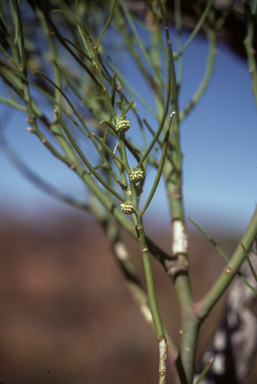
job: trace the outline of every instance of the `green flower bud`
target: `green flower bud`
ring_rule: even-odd
[[[126,116],[118,115],[117,114],[116,123],[116,131],[122,133],[126,132],[130,127],[131,125],[131,123],[129,119],[126,119]]]
[[[132,183],[136,183],[139,182],[145,178],[145,174],[143,170],[135,168],[132,168],[130,173],[129,176],[130,180]]]
[[[132,194],[130,185],[127,189],[127,192],[130,197]]]
[[[120,205],[121,207],[121,211],[126,214],[131,214],[135,212],[135,205],[130,201],[126,201],[125,203]]]

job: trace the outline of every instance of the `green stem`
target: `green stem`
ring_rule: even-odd
[[[193,383],[196,384],[200,384],[201,382],[207,374],[211,367],[213,363],[215,356],[212,356],[208,363],[205,366],[200,374],[197,378],[195,382]]]
[[[199,31],[203,24],[205,20],[208,15],[211,8],[213,4],[214,0],[209,0],[204,11],[197,24],[187,41],[183,47],[178,53],[176,56],[176,58],[180,57],[184,51],[185,51]]]
[[[208,32],[209,42],[209,55],[207,61],[206,70],[202,81],[199,87],[193,96],[192,99],[181,114],[180,115],[180,121],[182,121],[188,114],[200,99],[204,93],[210,81],[213,71],[216,53],[217,53],[216,44],[216,32],[212,29],[211,28]]]
[[[169,136],[171,120],[173,115],[171,113],[170,117],[166,133],[164,140],[164,143],[161,157],[160,161],[155,180],[146,202],[142,210],[142,215],[145,212],[151,202],[154,195],[158,186],[163,170],[165,160],[167,152]]]
[[[244,6],[246,21],[247,30],[246,37],[244,41],[246,51],[248,60],[249,70],[250,73],[252,78],[252,86],[255,102],[257,108],[257,72],[256,63],[255,52],[253,46],[254,35],[256,19],[256,15],[251,14],[250,4],[249,0],[245,0],[244,2]],[[255,4],[254,8],[255,10],[256,6]]]
[[[0,144],[3,148],[6,154],[13,164],[21,174],[41,190],[45,192],[54,198],[65,202],[79,209],[85,210],[89,212],[90,210],[90,206],[84,202],[64,193],[60,190],[51,185],[40,177],[25,164],[21,158],[17,156],[16,152],[11,149],[3,137],[4,136],[0,136]]]
[[[114,159],[120,163],[124,166],[124,162],[108,147],[105,143],[102,138],[100,138],[97,134],[93,132],[92,135],[101,145],[112,157]],[[129,168],[128,171],[129,173]]]
[[[91,57],[86,53],[85,53],[83,49],[82,49],[74,43],[65,37],[66,36],[60,35],[60,37],[70,45],[72,46],[80,52],[80,54],[90,61],[92,62],[92,57]]]
[[[111,192],[114,196],[120,200],[120,201],[125,202],[126,200],[117,193],[102,177],[98,174],[84,155],[77,143],[75,139],[73,137],[68,128],[64,122],[60,114],[56,109],[55,113],[62,127],[73,147],[78,154],[81,159],[91,172],[105,188]]]
[[[14,0],[14,7],[17,20],[17,26],[16,28],[19,46],[19,51],[21,59],[21,66],[20,64],[21,70],[26,77],[27,70],[26,69],[26,60],[25,49],[23,32],[22,23],[20,15],[18,1],[16,0]]]
[[[120,151],[122,162],[123,160],[124,167],[127,173],[129,174],[131,169],[130,170],[130,165],[129,167],[127,156],[125,142],[125,134],[123,133],[118,133],[118,135],[120,146]]]
[[[219,246],[216,242],[203,228],[203,227],[198,224],[194,219],[190,218],[189,219],[200,231],[210,242],[216,249],[227,263],[229,263],[229,258]],[[257,295],[257,291],[247,280],[241,273],[239,270],[237,273],[241,280]]]
[[[95,212],[94,210],[94,214],[100,222],[112,246],[113,252],[115,255],[126,282],[127,287],[131,294],[133,300],[140,310],[144,317],[147,323],[153,326],[153,322],[151,312],[149,307],[147,304],[147,294],[143,288],[138,275],[134,264],[128,252],[127,248],[125,244],[122,240],[120,236],[119,228],[117,222],[113,220],[112,216],[107,217],[101,212]],[[169,351],[173,361],[177,358],[178,352],[177,348],[174,342],[166,329],[164,328],[166,338],[169,345]]]
[[[119,78],[122,82],[123,86],[125,86],[145,107],[152,115],[152,116],[156,118],[157,122],[159,120],[159,116],[158,115],[145,100],[144,97],[139,94],[130,84],[122,74],[119,70],[116,65],[109,60],[105,60],[102,58],[106,65],[114,71],[116,72]]]
[[[38,73],[42,76],[53,85],[55,89],[59,91],[60,93],[65,99],[82,125],[86,131],[88,133],[89,133],[89,129],[87,127],[84,121],[80,115],[77,111],[77,110],[73,105],[69,99],[58,85],[49,78],[44,74],[41,72],[37,70],[32,73]],[[61,105],[60,98],[60,96],[56,96],[58,95],[56,93],[55,99],[58,107]],[[63,108],[62,109],[63,111]]]
[[[124,166],[124,164],[122,160],[116,155],[112,152],[110,148],[106,145],[104,141],[94,133],[92,133],[92,137],[96,138],[96,139],[100,144],[99,148],[98,148],[102,158],[104,161],[105,167],[113,178],[121,187],[124,191],[126,189],[126,185],[121,183],[121,181],[112,168],[110,162],[110,160],[106,158],[104,154],[103,155],[102,147],[105,149],[109,156],[110,154],[114,160],[118,162],[121,166]]]
[[[83,62],[72,50],[66,42],[62,37],[58,30],[55,26],[46,10],[43,6],[43,9],[44,15],[46,19],[50,24],[53,29],[55,34],[59,41],[64,47],[78,63],[88,74],[91,78],[97,87],[101,89],[102,91],[102,87],[101,85],[98,81],[94,75],[91,71]],[[44,3],[47,4],[47,2]]]
[[[182,199],[182,171],[182,156],[180,148],[179,114],[178,95],[178,90],[172,52],[171,53],[170,63],[171,87],[171,100],[173,109],[176,113],[171,128],[170,143],[176,168],[167,159],[163,171],[166,181],[172,219],[173,232],[172,251],[173,258],[169,262],[168,272],[173,279],[178,302],[181,324],[180,335],[181,333],[181,354],[180,358],[177,362],[177,369],[182,383],[188,384],[192,382],[193,378],[196,347],[200,323],[199,319],[191,312],[191,308],[194,302],[190,285],[188,273],[187,240],[187,236]],[[162,15],[166,33],[168,39],[168,30],[163,9],[160,0],[158,0]]]
[[[148,123],[144,117],[143,121],[146,126],[150,132],[152,136],[154,136],[154,132],[153,130]],[[173,165],[174,169],[176,169],[176,166],[172,158],[171,153],[167,153],[167,158],[172,165]],[[157,142],[160,148],[163,148],[163,144],[165,144],[159,139],[158,138]],[[151,163],[151,160],[149,161],[149,157],[148,159],[147,159],[149,163],[150,161]],[[155,165],[158,167],[158,164]],[[169,144],[170,146],[170,143]]]
[[[137,31],[133,22],[133,20],[128,10],[126,5],[123,0],[120,0],[120,2],[122,6],[122,8],[125,14],[133,34],[135,39],[143,54],[147,62],[154,72],[160,81],[163,82],[160,70],[158,71],[153,64],[150,56],[147,52],[143,43],[142,42],[140,37]]]
[[[41,92],[50,100],[60,108],[67,116],[77,127],[81,132],[81,133],[85,135],[85,132],[79,125],[72,116],[67,110],[67,108],[63,107],[61,103],[58,102],[55,98],[50,95],[45,91],[34,83],[23,76],[22,74],[14,72],[15,71],[8,70],[7,75],[11,74],[23,80],[22,81],[32,85]],[[21,90],[20,90],[13,84],[10,81],[7,77],[3,72],[0,72],[4,80],[19,96],[21,98],[25,101],[25,99],[24,95]],[[33,109],[33,110],[40,118],[44,116],[43,115],[41,111],[37,105],[32,99],[31,101]],[[75,108],[74,112],[75,114],[83,125],[84,128],[89,132],[83,120],[79,114],[77,112]],[[63,97],[66,98],[66,96],[60,89],[60,93],[61,92]],[[57,88],[57,84],[56,86],[54,82],[55,87]]]
[[[54,76],[54,82],[51,83],[54,85],[54,106],[60,115],[62,109],[61,104],[62,106],[62,96],[66,97],[62,90],[62,83],[61,74],[59,68],[56,64],[58,56],[56,50],[55,44],[50,32],[51,32],[47,20],[43,17],[39,18],[42,28],[47,39],[48,45],[50,50],[51,58],[51,63],[53,68]],[[73,163],[77,162],[77,158],[75,155],[74,151],[67,141],[63,134],[61,127],[58,123],[54,122],[50,127],[50,129],[53,134],[63,150],[68,157],[72,159]]]
[[[195,304],[195,308],[198,318],[202,320],[206,318],[216,303],[225,291],[238,271],[245,257],[244,251],[241,245],[239,244],[236,249],[232,257],[227,265],[211,289],[206,295],[205,297]],[[257,207],[250,222],[250,223],[241,241],[245,248],[248,253],[257,235]]]
[[[257,282],[257,275],[250,259],[248,253],[245,248],[245,247],[242,242],[239,242],[241,245],[244,251],[245,257],[247,261],[253,276],[256,282]],[[257,295],[257,292],[256,293]]]
[[[167,33],[167,40],[168,56],[169,58],[167,72],[168,70],[167,81],[167,89],[166,100],[161,120],[158,128],[154,137],[152,141],[145,152],[143,156],[139,162],[136,167],[139,168],[143,165],[144,162],[147,158],[150,152],[157,141],[160,135],[164,125],[169,107],[170,100],[171,80],[171,67],[173,60],[172,58],[171,43],[169,39],[169,35]]]
[[[110,14],[104,27],[99,38],[97,43],[95,47],[96,50],[98,50],[101,40],[111,20],[112,16],[114,12],[117,1],[118,0],[114,0],[114,1]]]
[[[177,44],[178,50],[179,52],[182,48],[182,25],[181,6],[181,0],[175,0],[174,4],[175,22],[176,29],[177,33]],[[182,78],[182,72],[183,66],[182,55],[180,55],[178,59],[178,72],[177,81],[178,87],[180,87]]]
[[[143,260],[145,274],[147,287],[148,297],[148,302],[152,315],[157,339],[158,343],[161,339],[165,339],[165,335],[162,322],[159,311],[156,298],[151,264],[150,257],[150,253],[146,243],[145,234],[143,226],[142,216],[139,212],[137,215],[137,224],[138,238],[141,252]]]
[[[20,104],[14,100],[12,99],[7,99],[1,96],[0,97],[0,102],[4,103],[11,106],[16,109],[21,111],[26,112],[27,110],[25,106]]]
[[[102,90],[108,106],[111,113],[113,119],[115,120],[116,118],[116,114],[110,98],[108,92],[107,88],[106,88],[104,79],[103,74],[101,69],[101,65],[99,60],[98,53],[97,49],[94,50],[95,54],[96,66],[98,73],[100,81],[101,87],[102,85]]]
[[[128,104],[127,108],[123,111],[122,116],[125,116],[127,113],[132,107],[135,101],[133,98],[129,104]]]

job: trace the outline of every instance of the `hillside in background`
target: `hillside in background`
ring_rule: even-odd
[[[156,374],[158,361],[155,338],[151,329],[147,326],[138,310],[134,305],[124,283],[122,275],[101,229],[94,220],[88,217],[84,219],[79,215],[54,214],[45,222],[43,228],[15,219],[9,212],[1,213],[0,226],[0,383],[7,384],[128,384],[156,383],[157,379]],[[189,255],[193,288],[195,299],[199,299],[215,280],[224,265],[223,260],[202,235],[191,229],[189,236]],[[178,329],[177,308],[172,284],[160,265],[153,259],[153,265],[160,311],[167,327],[174,339],[178,340]],[[200,340],[199,355],[221,317],[224,306],[224,299],[204,325]],[[214,229],[216,239],[229,256],[241,238],[228,236]],[[136,242],[124,234],[124,238],[144,281],[142,265]],[[159,227],[159,232],[149,231],[154,240],[168,252],[170,245],[169,233]],[[255,383],[253,371],[251,377],[247,380],[246,384]]]

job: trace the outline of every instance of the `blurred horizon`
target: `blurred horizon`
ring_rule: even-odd
[[[146,382],[151,383],[157,382],[158,368],[158,352],[153,331],[145,321],[135,305],[127,288],[119,265],[104,234],[94,220],[86,221],[83,216],[69,212],[55,217],[40,228],[32,222],[18,222],[9,226],[2,216],[0,220],[0,299],[1,303],[0,324],[0,383],[7,384],[90,384],[116,383],[129,384]],[[189,231],[189,252],[191,284],[195,300],[199,300],[213,284],[225,265],[224,261],[215,249],[200,233],[192,232],[192,227]],[[175,342],[179,340],[179,325],[177,305],[174,290],[169,276],[163,273],[163,267],[153,257],[152,264],[158,302],[163,320]],[[197,353],[197,361],[222,317],[225,303],[225,294],[205,322],[201,330]],[[143,287],[145,287],[143,265],[137,242],[124,232],[123,237],[136,268]],[[157,230],[151,229],[150,236],[167,252],[170,248],[170,232],[168,228],[163,232],[157,225]],[[229,238],[223,233],[214,238],[229,257],[237,244],[237,237]],[[251,384],[256,382],[256,363],[254,363],[252,373],[244,383]],[[169,365],[168,378],[173,367]]]

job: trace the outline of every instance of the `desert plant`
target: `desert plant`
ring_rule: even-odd
[[[67,196],[43,183],[40,179],[24,167],[25,174],[49,192],[73,205],[91,212],[102,225],[111,244],[134,300],[141,310],[147,322],[152,323],[159,348],[159,383],[166,383],[167,354],[176,365],[176,381],[183,383],[193,383],[195,370],[195,356],[200,326],[230,284],[251,248],[257,233],[257,210],[255,211],[243,238],[212,288],[196,303],[193,298],[188,269],[187,241],[182,184],[183,159],[180,143],[180,124],[201,98],[211,78],[216,51],[217,34],[232,7],[233,2],[219,14],[213,9],[213,1],[209,0],[187,42],[182,47],[180,38],[181,28],[180,1],[175,1],[175,15],[178,38],[177,52],[173,52],[165,11],[165,3],[160,0],[148,2],[147,18],[145,22],[131,13],[123,0],[108,2],[105,6],[76,0],[75,4],[68,1],[34,1],[20,2],[14,0],[8,2],[2,1],[0,10],[2,95],[0,101],[26,113],[29,126],[28,131],[37,136],[44,146],[82,180],[88,190],[88,200],[86,204]],[[179,95],[183,54],[200,29],[204,30],[209,42],[210,50],[204,79],[187,107],[181,111],[179,104]],[[150,254],[160,262],[173,282],[180,311],[180,344],[176,345],[164,327],[156,298],[152,272]],[[161,177],[165,180],[172,224],[171,254],[167,254],[146,235],[144,224],[145,214],[157,190]],[[124,76],[118,62],[114,62],[108,51],[107,37],[117,33],[128,55],[133,59],[153,94],[156,108],[152,108]],[[254,26],[256,22],[257,2],[243,1],[244,9],[236,9],[245,18],[246,32],[245,46],[252,80],[254,97],[257,104],[257,79],[253,43]],[[142,287],[135,268],[120,235],[122,227],[138,242],[144,265],[147,293]],[[155,127],[139,115],[137,103],[142,103],[155,120]],[[148,191],[144,186],[151,167],[156,174]],[[207,363],[197,382],[205,375],[211,363]],[[251,289],[256,293],[255,288],[242,277]],[[47,105],[40,102],[43,95],[47,101]],[[144,27],[144,39],[138,32]]]

